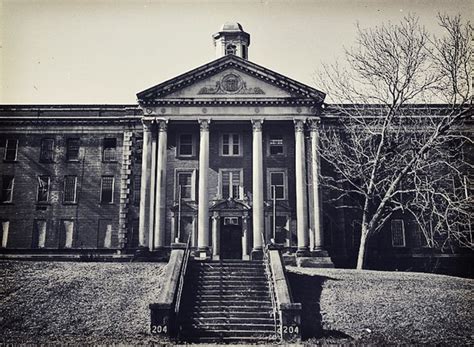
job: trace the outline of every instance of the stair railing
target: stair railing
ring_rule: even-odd
[[[181,331],[179,324],[180,317],[179,317],[181,306],[182,299],[182,295],[184,288],[185,277],[190,256],[191,250],[191,238],[192,234],[190,232],[187,239],[186,246],[182,266],[180,270],[180,274],[177,293],[175,305],[175,327],[177,327],[177,337],[179,338]]]
[[[270,266],[270,262],[268,254],[268,247],[265,246],[263,249],[263,259],[266,271],[267,279],[269,284],[270,294],[272,306],[274,322],[275,330],[275,336],[280,339],[280,334],[279,330],[281,318],[280,315],[280,311],[277,304],[275,291],[271,268]],[[263,233],[261,233],[262,240],[262,244],[266,245],[265,244],[264,237]]]

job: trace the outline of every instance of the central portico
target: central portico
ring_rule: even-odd
[[[282,244],[288,251],[295,250],[297,256],[309,256],[311,251],[323,251],[323,240],[319,183],[318,128],[324,93],[247,61],[250,37],[238,23],[226,23],[214,37],[218,59],[137,94],[139,104],[143,111],[143,137],[139,236],[140,247],[155,251],[165,250],[176,242],[185,242],[190,236],[196,257],[218,259],[261,259],[263,248],[270,243]]]

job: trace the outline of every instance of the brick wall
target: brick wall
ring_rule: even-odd
[[[33,242],[34,220],[46,220],[47,226],[45,247],[55,249],[64,246],[64,220],[74,221],[73,248],[91,248],[104,247],[105,225],[110,223],[112,232],[110,243],[105,244],[113,249],[118,247],[120,187],[120,177],[123,131],[114,127],[103,126],[99,129],[95,128],[93,132],[88,132],[81,128],[68,127],[67,131],[52,131],[53,128],[37,126],[34,131],[0,133],[0,175],[11,175],[15,176],[13,198],[12,204],[0,204],[0,219],[10,221],[7,248],[31,248]],[[103,175],[115,176],[113,203],[104,205],[100,201],[101,179]],[[64,203],[64,179],[66,175],[77,175],[77,203]],[[103,140],[103,138],[117,138],[116,162],[103,162],[102,158]],[[54,160],[50,163],[40,162],[40,147],[42,138],[54,138]],[[38,175],[50,176],[49,198],[47,203],[37,203]],[[79,161],[71,162],[66,161],[66,144],[68,138],[80,138]],[[19,139],[17,160],[13,162],[4,162],[5,139]]]

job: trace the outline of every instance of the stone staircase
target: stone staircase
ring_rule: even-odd
[[[184,293],[179,322],[180,328],[180,340],[187,342],[237,343],[235,342],[253,343],[262,342],[266,343],[277,342],[276,333],[276,323],[271,296],[263,261],[254,261],[226,260],[224,261],[190,261],[188,272],[185,283]]]

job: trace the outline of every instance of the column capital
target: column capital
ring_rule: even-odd
[[[263,119],[253,119],[251,120],[252,124],[252,127],[254,132],[258,131],[262,131]]]
[[[218,212],[216,211],[214,211],[211,217],[213,220],[217,220],[217,222],[220,218],[220,216]]]
[[[157,119],[156,121],[159,133],[160,132],[166,132],[167,130],[167,124],[168,120],[162,119]]]
[[[152,128],[152,120],[148,119],[142,119],[142,123],[144,131],[149,132],[151,132]]]
[[[294,119],[295,131],[296,132],[303,132],[304,130],[304,126],[306,122],[306,120],[302,119]]]
[[[198,121],[200,125],[200,130],[201,132],[206,131],[208,132],[209,130],[209,125],[211,121],[211,119],[198,119]]]
[[[321,122],[320,118],[312,118],[308,120],[308,123],[310,131],[313,132],[318,131],[320,128]]]

